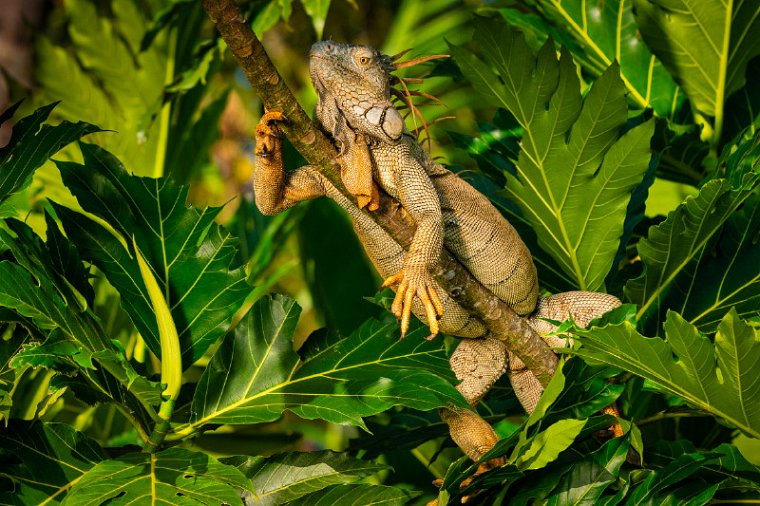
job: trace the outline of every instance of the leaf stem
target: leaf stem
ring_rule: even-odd
[[[150,435],[146,440],[143,448],[146,453],[155,453],[160,447],[164,441],[168,433],[171,429],[171,419],[175,404],[175,400],[171,398],[167,398],[162,400],[158,415],[159,419]]]
[[[647,417],[637,420],[634,422],[637,426],[641,426],[663,420],[668,419],[702,417],[708,417],[712,416],[708,413],[686,412],[671,412],[663,411]]]
[[[164,175],[165,167],[165,163],[169,133],[169,127],[171,111],[171,104],[168,100],[161,109],[160,117],[159,136],[157,143],[157,151],[154,161],[153,178],[159,178]],[[166,85],[170,84],[174,78],[174,74],[177,32],[177,29],[171,29],[168,45],[169,54],[167,58],[165,81]]]

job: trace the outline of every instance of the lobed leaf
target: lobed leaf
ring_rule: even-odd
[[[535,5],[544,17],[554,24],[555,32],[562,32],[562,43],[570,38],[574,44],[567,44],[576,60],[595,77],[601,76],[614,61],[620,66],[620,76],[628,93],[628,99],[639,108],[652,108],[660,117],[669,118],[678,110],[680,91],[667,71],[646,45],[642,43],[633,11],[633,0],[623,0],[611,2],[578,2],[574,0],[532,0],[531,4]]]
[[[80,118],[120,134],[98,134],[94,141],[115,154],[133,171],[142,175],[161,174],[164,168],[159,148],[168,115],[161,115],[162,97],[167,76],[168,54],[166,37],[161,34],[148,50],[140,52],[140,41],[147,28],[146,9],[135,1],[110,1],[107,15],[89,0],[71,0],[62,5],[65,22],[63,28],[69,42],[67,47],[58,46],[47,36],[41,35],[35,39],[35,76],[41,95],[62,102],[56,113],[65,118]],[[49,186],[60,186],[60,181],[54,181],[57,175],[53,169],[45,175],[44,188],[45,194],[65,203],[63,192]]]
[[[582,348],[572,351],[577,355],[621,368],[654,382],[667,391],[683,399],[689,404],[719,417],[753,437],[760,437],[760,383],[755,372],[760,365],[760,330],[741,321],[732,308],[723,318],[718,328],[714,343],[675,312],[669,312],[665,325],[665,339],[643,337],[629,321],[597,328],[592,331],[578,329],[573,333],[581,337]]]
[[[134,237],[166,298],[179,335],[183,366],[187,367],[201,356],[229,327],[231,318],[251,289],[241,268],[229,268],[236,254],[237,239],[213,222],[221,208],[194,209],[186,207],[187,187],[174,186],[169,180],[145,178],[127,175],[122,165],[109,153],[94,145],[82,145],[84,165],[62,162],[58,164],[65,184],[77,198],[82,208],[105,221],[117,234],[109,231],[97,222],[60,206],[55,207],[69,237],[78,242],[81,256],[97,265],[120,293],[123,306],[153,353],[160,357],[160,342],[156,320],[147,290],[142,280],[134,254],[123,241],[128,238]]]
[[[703,115],[714,118],[714,140],[720,139],[724,115],[724,104],[727,98],[744,84],[745,73],[749,60],[760,52],[760,40],[753,34],[760,30],[760,7],[754,0],[737,0],[729,3],[716,0],[634,0],[635,12],[641,34],[647,44],[668,69],[678,84],[684,89],[694,109]]]
[[[759,168],[760,136],[741,144],[725,164],[728,179],[715,179],[706,183],[695,197],[689,197],[660,224],[649,229],[649,234],[636,245],[644,268],[642,274],[625,285],[625,294],[628,299],[640,306],[637,315],[642,329],[656,335],[668,309],[679,311],[690,322],[698,325],[703,330],[711,332],[728,307],[733,307],[743,316],[747,317],[757,313],[757,305],[760,289],[757,259],[760,251],[757,241]]]
[[[103,460],[83,474],[65,498],[64,505],[99,505],[105,503],[116,505],[129,504],[152,504],[187,505],[210,504],[243,504],[238,489],[250,490],[250,481],[233,466],[225,465],[205,454],[181,448],[171,448],[154,454],[132,453],[113,459]]]
[[[446,378],[452,377],[443,349],[438,345],[422,339],[422,328],[399,341],[395,324],[369,321],[345,339],[327,341],[307,352],[304,363],[299,368],[299,357],[292,349],[292,336],[300,310],[291,299],[279,296],[271,296],[259,300],[218,349],[200,380],[193,400],[191,422],[179,432],[194,431],[209,423],[257,423],[275,420],[287,409],[306,419],[319,418],[338,423],[348,423],[363,426],[362,417],[378,413],[394,405],[404,405],[423,410],[450,404],[466,407],[466,402]]]
[[[552,256],[579,288],[593,291],[601,288],[617,250],[631,193],[642,181],[651,157],[649,146],[654,124],[652,120],[629,130],[621,137],[627,118],[625,89],[618,75],[618,67],[614,64],[597,80],[583,102],[575,67],[567,50],[563,49],[558,62],[552,43],[547,43],[535,57],[517,32],[493,21],[478,18],[473,41],[483,48],[484,62],[462,47],[450,47],[457,62],[477,90],[512,113],[524,131],[516,175],[508,175],[507,196],[518,204],[524,216],[537,233],[540,247]]]

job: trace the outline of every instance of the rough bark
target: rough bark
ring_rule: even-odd
[[[267,110],[281,111],[290,121],[281,127],[290,141],[309,163],[320,167],[326,177],[343,193],[351,199],[340,179],[339,169],[335,161],[337,153],[335,148],[299,105],[275,68],[262,45],[251,30],[238,6],[231,0],[203,0],[203,6]],[[451,253],[444,248],[435,278],[462,305],[484,321],[492,336],[504,341],[510,350],[520,358],[544,386],[548,384],[557,366],[556,356],[525,320],[478,282]],[[370,214],[382,227],[404,247],[410,243],[415,231],[415,224],[397,202],[386,195],[381,195],[380,209]],[[451,273],[455,276],[444,278],[443,273]]]

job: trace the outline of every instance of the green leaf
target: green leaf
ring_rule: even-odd
[[[80,374],[96,387],[100,401],[113,401],[127,403],[143,424],[147,423],[152,404],[159,400],[158,385],[150,382],[135,372],[132,366],[110,340],[106,338],[97,320],[90,311],[80,311],[66,304],[54,288],[55,284],[48,277],[41,277],[39,281],[35,280],[29,272],[20,266],[4,260],[0,265],[0,306],[11,308],[19,314],[33,321],[35,325],[44,331],[52,331],[46,343],[28,346],[23,349],[14,365],[24,365],[60,367],[63,360],[68,364],[63,370],[78,369]],[[92,367],[91,360],[95,360],[104,370]],[[69,344],[61,342],[64,335]]]
[[[709,458],[700,469],[698,478],[710,483],[721,484],[721,489],[728,489],[735,485],[739,488],[760,490],[760,467],[749,463],[734,445],[724,443],[711,450],[700,452],[692,441],[682,439],[674,441],[657,441],[652,449],[647,452],[646,459],[652,467],[665,467],[685,454],[707,454]]]
[[[724,169],[735,183],[725,179],[715,179],[706,183],[695,197],[689,197],[660,224],[650,228],[647,237],[636,245],[644,267],[642,274],[625,285],[625,294],[629,300],[639,305],[637,316],[646,332],[654,334],[658,332],[666,311],[672,309],[684,312],[684,317],[709,331],[729,306],[734,306],[744,317],[757,313],[758,277],[755,260],[758,254],[757,238],[757,194],[760,142],[760,137],[739,146],[739,150],[727,162]]]
[[[748,61],[760,52],[760,39],[753,35],[760,30],[760,7],[754,0],[738,0],[730,2],[715,0],[634,0],[635,11],[641,34],[647,44],[668,69],[678,83],[686,92],[694,109],[703,115],[714,117],[713,132],[706,132],[716,141],[720,138],[724,113],[724,104],[728,96],[743,86]]]
[[[572,38],[574,44],[568,46],[576,60],[593,76],[598,77],[615,61],[620,65],[620,75],[628,93],[628,99],[639,108],[652,108],[660,116],[670,118],[678,108],[679,90],[665,68],[641,41],[632,9],[633,0],[622,0],[611,2],[578,2],[574,0],[532,0],[542,15],[554,24],[556,32],[561,32],[561,40],[564,44],[567,38]]]
[[[288,506],[352,506],[360,504],[370,506],[374,505],[393,506],[401,506],[407,504],[413,498],[419,495],[419,493],[392,486],[364,484],[348,484],[344,485],[336,485],[317,491],[295,500],[287,503]]]
[[[343,453],[328,451],[319,452],[296,452],[266,457],[251,457],[239,467],[251,480],[254,492],[251,503],[260,506],[283,504],[332,485],[353,482],[387,469],[386,465],[370,461],[360,460]]]
[[[530,445],[519,457],[515,463],[520,470],[526,470],[542,468],[557,458],[561,452],[567,449],[574,441],[586,424],[586,420],[570,419],[566,419],[553,424],[533,438]]]
[[[626,438],[614,438],[607,442],[599,449],[574,464],[568,473],[564,475],[559,484],[548,499],[547,505],[582,505],[593,506],[598,505],[602,495],[609,486],[617,481],[624,463],[630,446]]]
[[[457,62],[476,89],[496,104],[508,109],[525,131],[515,177],[509,177],[506,192],[509,198],[518,204],[524,216],[536,231],[541,248],[550,254],[581,290],[600,290],[617,251],[631,191],[642,181],[651,157],[649,146],[654,124],[651,120],[630,130],[620,137],[627,120],[625,90],[615,63],[597,80],[583,102],[575,67],[567,50],[563,50],[558,62],[552,44],[548,42],[535,57],[517,32],[491,20],[476,19],[474,41],[483,51],[485,63],[463,48],[452,46],[451,50]]]
[[[270,0],[258,13],[254,19],[252,26],[252,28],[257,37],[260,39],[266,31],[273,27],[280,19],[282,15],[282,9],[277,0]]]
[[[671,463],[663,468],[649,474],[633,491],[626,502],[626,505],[654,504],[664,504],[665,498],[663,492],[668,487],[675,485],[698,472],[706,462],[710,460],[711,456],[703,454],[688,454],[680,456]],[[708,497],[699,500],[691,494],[678,494],[680,500],[688,500],[688,504],[706,504],[715,492],[715,488],[708,486],[711,490]],[[699,492],[704,491],[700,488]]]
[[[62,5],[65,32],[69,43],[68,47],[57,46],[46,36],[36,38],[36,56],[35,75],[41,95],[48,100],[61,100],[61,104],[56,111],[61,117],[82,119],[118,133],[109,132],[93,136],[92,140],[117,155],[132,172],[143,175],[162,175],[164,168],[161,153],[162,134],[166,129],[168,114],[160,114],[165,83],[174,77],[166,72],[171,63],[169,59],[166,34],[159,34],[148,50],[140,52],[140,42],[148,27],[149,14],[143,4],[130,0],[109,1],[107,12],[88,0],[71,0]],[[53,168],[45,179],[46,186],[57,176]],[[59,188],[49,195],[60,201],[64,201]]]
[[[243,504],[237,489],[250,490],[250,481],[234,467],[222,464],[211,456],[181,448],[171,448],[155,454],[137,453],[128,454],[115,459],[104,460],[85,473],[71,489],[65,500],[64,505],[99,505],[105,503],[116,505],[130,504],[159,503],[178,505],[211,504]]]
[[[698,262],[694,262],[687,272],[692,283],[685,288],[680,280],[687,276],[682,276],[660,303],[660,308],[667,307],[679,313],[688,321],[704,331],[713,331],[722,317],[729,308],[733,308],[739,315],[746,318],[760,314],[760,271],[757,267],[760,263],[760,195],[756,192],[747,199],[742,207],[730,215],[723,228],[713,250],[702,254]]]
[[[327,15],[330,5],[330,0],[300,0],[306,12],[311,19],[318,40],[321,39]]]
[[[88,123],[80,121],[76,123],[65,121],[55,126],[43,124],[58,102],[39,108],[32,114],[21,119],[14,125],[9,143],[0,149],[0,203],[25,186],[34,172],[63,147],[87,134],[100,131],[100,128]],[[0,125],[11,118],[22,102],[18,102],[0,115]]]
[[[0,431],[0,452],[5,462],[0,485],[0,501],[4,504],[17,504],[21,505],[55,503],[59,503],[71,487],[81,480],[84,474],[105,458],[103,451],[96,443],[67,424],[55,423],[28,423],[13,421]]]
[[[588,330],[578,329],[573,333],[581,337],[582,347],[572,353],[621,368],[654,382],[667,391],[682,398],[691,405],[713,414],[754,437],[760,437],[760,382],[756,381],[756,372],[760,364],[760,330],[741,321],[733,308],[725,315],[718,328],[714,343],[676,313],[669,311],[665,326],[665,339],[643,337],[629,321]]]
[[[299,368],[299,356],[292,351],[292,336],[300,310],[291,299],[280,296],[271,296],[259,300],[218,349],[200,380],[192,403],[192,416],[189,426],[177,429],[182,433],[196,430],[209,423],[258,423],[276,420],[287,409],[306,419],[319,418],[338,423],[348,423],[363,426],[362,418],[385,410],[394,405],[404,405],[423,410],[450,404],[467,406],[461,396],[445,378],[452,378],[443,349],[440,345],[422,339],[423,329],[410,333],[404,340],[398,340],[396,323],[382,323],[371,320],[345,339],[321,341],[316,345],[306,342],[306,358]]]
[[[229,269],[237,249],[237,240],[213,221],[221,208],[206,208],[202,210],[186,207],[187,187],[179,187],[164,179],[143,178],[127,175],[122,165],[109,153],[93,145],[82,145],[84,164],[58,163],[64,181],[84,209],[104,220],[119,234],[119,238],[94,221],[60,206],[55,207],[68,235],[79,245],[81,255],[98,266],[121,295],[122,304],[153,353],[160,357],[160,341],[155,317],[133,253],[123,240],[134,237],[164,293],[179,334],[183,365],[187,367],[201,356],[229,327],[231,318],[251,289],[241,268]]]

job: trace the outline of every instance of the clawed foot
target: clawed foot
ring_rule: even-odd
[[[421,274],[409,274],[409,269],[404,269],[386,279],[382,286],[387,287],[398,284],[397,292],[391,307],[392,312],[401,322],[401,338],[405,336],[408,331],[414,296],[418,297],[422,303],[425,311],[431,333],[427,339],[433,339],[439,332],[438,320],[443,313],[444,308],[434,286],[433,280],[429,275]]]
[[[261,118],[255,129],[256,146],[253,153],[258,157],[269,158],[281,152],[280,130],[277,125],[277,122],[286,122],[287,118],[280,112],[266,112]]]

